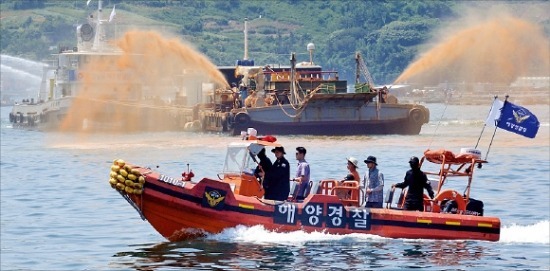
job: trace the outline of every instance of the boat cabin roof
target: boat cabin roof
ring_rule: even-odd
[[[252,145],[258,145],[264,147],[268,146],[271,147],[275,147],[282,146],[282,145],[277,143],[261,140],[241,140],[243,141],[238,141],[230,143],[229,146],[230,147],[249,147]]]

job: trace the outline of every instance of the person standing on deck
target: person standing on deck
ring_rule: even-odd
[[[305,157],[307,150],[303,147],[296,147],[296,160],[298,160],[297,170],[295,178],[293,179],[297,184],[299,186],[298,191],[296,196],[296,200],[302,200],[306,197],[305,193],[309,187],[310,173],[310,167],[308,163],[305,159]]]
[[[242,82],[239,87],[240,99],[240,105],[244,107],[245,105],[245,101],[248,95],[248,90],[247,86],[245,86]]]
[[[368,158],[364,161],[367,165],[368,169],[364,177],[361,185],[361,189],[365,191],[365,197],[366,207],[373,208],[383,208],[383,197],[384,177],[377,167],[377,161],[376,157],[372,156],[368,156]]]
[[[262,148],[262,149],[258,154],[257,156],[260,160],[254,172],[255,177],[261,180],[263,185],[265,180],[269,177],[269,172],[271,168],[272,164],[271,160],[266,156],[265,152],[265,148]]]
[[[275,147],[272,151],[276,155],[276,160],[269,171],[268,176],[264,181],[264,187],[265,191],[264,198],[266,199],[282,201],[287,200],[290,192],[290,168],[289,163],[284,156],[285,152],[284,147]]]
[[[410,158],[409,163],[411,169],[407,171],[406,175],[403,182],[392,185],[392,188],[396,187],[401,188],[409,187],[406,195],[404,209],[407,210],[415,210],[422,211],[424,210],[423,199],[423,190],[425,189],[428,191],[430,198],[434,199],[434,193],[432,188],[425,173],[420,170],[419,159],[414,156]]]
[[[343,180],[339,181],[338,185],[342,185],[344,182],[349,181],[353,181],[357,182],[358,185],[360,181],[360,175],[358,171],[357,172],[358,167],[358,163],[359,163],[357,159],[353,157],[349,157],[348,159],[347,157],[347,168],[349,173],[345,176]],[[339,199],[347,199],[349,198],[351,193],[350,191],[343,190],[339,190],[335,193]]]

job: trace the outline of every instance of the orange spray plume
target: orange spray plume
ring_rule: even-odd
[[[540,75],[546,75],[550,70],[549,42],[539,27],[529,22],[510,16],[500,16],[469,27],[460,29],[430,49],[414,62],[408,66],[402,74],[396,79],[394,83],[413,83],[432,85],[446,81],[453,82],[483,82],[509,84],[519,76]]]

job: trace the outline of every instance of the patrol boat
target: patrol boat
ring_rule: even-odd
[[[429,239],[465,239],[495,241],[499,240],[501,223],[499,218],[483,216],[483,203],[470,197],[470,191],[476,165],[487,163],[474,152],[466,152],[456,155],[447,150],[426,151],[420,161],[421,165],[434,164],[438,170],[425,172],[432,177],[437,177],[432,184],[436,193],[433,200],[425,196],[423,212],[402,210],[406,191],[401,191],[397,201],[393,202],[394,191],[388,192],[384,208],[367,208],[363,206],[364,193],[354,181],[341,184],[335,180],[323,180],[313,186],[303,201],[297,201],[293,192],[286,201],[265,200],[262,180],[256,178],[253,172],[257,165],[256,155],[263,149],[281,146],[273,136],[258,137],[253,129],[250,133],[243,133],[243,139],[229,143],[222,172],[216,178],[204,177],[197,182],[193,181],[194,173],[189,168],[179,177],[171,177],[150,168],[129,164],[120,159],[115,160],[111,167],[109,183],[139,214],[143,220],[147,220],[161,235],[171,241],[182,240],[220,231],[240,225],[249,226],[261,225],[268,230],[279,232],[303,231],[307,232],[322,231],[332,234],[364,233],[394,238]],[[465,193],[443,188],[449,177],[465,179],[466,188]],[[338,191],[349,191],[350,198],[340,199],[336,196]]]

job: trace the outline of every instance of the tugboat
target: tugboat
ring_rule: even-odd
[[[193,124],[193,105],[197,103],[202,89],[189,89],[189,95],[185,96],[185,82],[193,81],[195,85],[201,85],[199,81],[206,76],[196,74],[196,70],[185,70],[175,68],[170,71],[149,67],[142,69],[143,62],[162,63],[159,54],[145,51],[134,44],[129,48],[128,42],[150,42],[147,37],[156,37],[154,32],[138,31],[124,31],[128,25],[115,25],[116,20],[111,22],[114,12],[106,20],[103,14],[103,1],[99,0],[97,10],[88,16],[85,22],[76,27],[77,47],[61,47],[58,53],[53,55],[52,63],[44,68],[40,90],[36,97],[16,102],[10,114],[10,122],[17,128],[28,128],[42,130],[56,130],[72,132],[118,132],[122,133],[143,131],[184,130],[187,124]],[[125,39],[116,39],[117,33],[124,33]]]
[[[108,45],[104,39],[105,32],[102,26],[106,21],[102,17],[102,1],[98,1],[98,9],[95,15],[90,15],[85,23],[76,26],[77,46],[72,48],[63,46],[59,48],[59,53],[54,55],[54,59],[48,65],[43,68],[43,72],[41,84],[37,97],[28,99],[15,103],[9,117],[10,121],[14,127],[33,128],[44,130],[50,130],[59,127],[62,121],[66,116],[69,109],[72,104],[85,76],[82,70],[82,66],[93,58],[114,58],[120,55],[120,51]]]
[[[436,192],[433,200],[425,195],[424,211],[403,211],[403,200],[407,191],[402,191],[397,202],[393,202],[394,190],[387,194],[384,208],[364,208],[364,191],[356,184],[340,184],[335,180],[327,179],[311,185],[303,201],[295,199],[292,192],[286,201],[263,199],[262,179],[253,174],[258,165],[257,156],[262,150],[281,146],[273,136],[258,137],[255,129],[248,129],[239,140],[228,144],[223,171],[214,178],[204,177],[197,182],[192,180],[194,173],[189,168],[179,177],[171,177],[150,168],[130,164],[120,159],[115,160],[111,167],[109,183],[139,214],[143,220],[147,220],[162,236],[173,241],[196,237],[209,233],[219,233],[225,229],[242,225],[248,226],[261,225],[267,229],[278,232],[288,232],[301,230],[307,232],[322,231],[332,234],[364,233],[394,238],[433,239],[465,239],[495,241],[499,240],[501,223],[499,218],[486,216],[483,212],[483,202],[473,199],[470,192],[476,165],[485,163],[477,150],[466,150],[457,155],[448,150],[432,151],[428,149],[420,160],[421,166],[428,164],[436,165],[437,171],[424,171],[430,176],[438,176],[431,184]],[[448,178],[463,179],[466,186],[465,193],[443,188]],[[349,197],[340,200],[337,191],[348,192]]]

